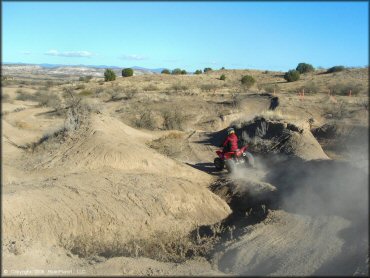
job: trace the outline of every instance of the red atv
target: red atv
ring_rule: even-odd
[[[223,153],[222,149],[216,151],[218,157],[214,159],[214,163],[216,170],[220,171],[224,169],[225,165],[228,172],[233,172],[236,167],[240,165],[242,165],[246,167],[254,167],[254,158],[251,153],[247,152],[248,145],[247,145],[235,151]]]

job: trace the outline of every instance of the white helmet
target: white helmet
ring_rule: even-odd
[[[235,132],[234,128],[231,127],[227,129],[228,136],[229,135],[232,133],[236,133]]]

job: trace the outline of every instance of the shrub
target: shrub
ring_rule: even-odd
[[[284,78],[286,80],[289,82],[293,82],[299,80],[300,78],[300,73],[296,70],[289,70],[289,71],[285,73]]]
[[[75,88],[75,90],[85,89],[85,85],[81,84],[78,84]]]
[[[309,82],[308,82],[303,86],[300,88],[300,92],[303,88],[304,89],[306,93],[313,93],[311,94],[318,93],[319,91],[319,87],[315,82],[311,81]]]
[[[150,84],[143,88],[144,91],[154,91],[158,90],[158,87],[157,86],[153,84]]]
[[[81,76],[79,79],[79,81],[82,81],[88,83],[92,78],[92,76],[90,75],[88,76]]]
[[[55,94],[51,94],[50,92],[46,91],[37,91],[34,96],[36,101],[38,101],[38,102],[40,106],[51,107],[57,110],[60,106],[61,102],[59,96]]]
[[[246,75],[242,77],[241,81],[242,85],[246,86],[248,89],[252,87],[255,83],[256,82],[254,78],[253,77],[249,75]]]
[[[129,88],[126,92],[125,91],[126,99],[131,99],[137,94],[138,90],[136,88],[132,88],[130,90]]]
[[[163,69],[161,72],[161,74],[170,74],[171,73],[169,69]]]
[[[204,68],[204,73],[206,73],[213,70],[211,69],[213,68],[206,67],[208,68]]]
[[[362,84],[341,83],[339,83],[329,86],[329,88],[332,94],[346,96],[348,95],[351,89],[352,95],[357,95],[361,92],[364,91],[364,88]]]
[[[2,93],[1,96],[1,101],[5,102],[9,101],[10,98],[8,94],[4,93]]]
[[[188,74],[187,73],[187,71],[185,70],[181,70],[181,74],[184,75]]]
[[[106,69],[104,73],[104,78],[106,82],[108,81],[112,81],[116,79],[116,75],[114,71],[110,69]]]
[[[305,73],[312,72],[314,71],[314,67],[310,64],[304,63],[299,63],[296,68],[297,71],[301,74]]]
[[[210,83],[206,84],[202,84],[200,87],[201,90],[204,91],[216,91],[217,87],[218,88],[216,84]]]
[[[225,74],[222,74],[219,79],[225,81],[226,79],[226,78]]]
[[[20,89],[19,89],[15,92],[17,93],[16,100],[27,101],[27,100],[34,101],[38,101],[35,98],[35,96]]]
[[[53,81],[49,80],[47,81],[46,82],[45,87],[48,88],[49,88],[55,85]]]
[[[153,117],[153,113],[149,110],[144,110],[139,113],[139,120],[138,118],[135,122],[136,127],[150,129],[152,130],[155,129],[156,125],[156,123]]]
[[[187,119],[187,116],[179,109],[173,108],[175,109],[167,109],[163,111],[162,110],[162,115],[164,122],[163,121],[164,128],[168,130],[172,130],[176,129],[178,130],[182,130]]]
[[[79,95],[82,96],[91,96],[93,94],[92,91],[88,90],[84,90],[80,92]]]
[[[128,77],[133,76],[134,71],[133,70],[132,68],[124,68],[122,71],[122,76],[124,77]]]
[[[176,69],[172,70],[172,74],[174,75],[178,75],[182,74],[182,70],[179,68],[174,68]]]
[[[335,66],[330,68],[325,72],[327,73],[331,73],[343,71],[345,68],[344,66]]]
[[[267,85],[261,86],[264,91],[266,92],[273,93],[275,90],[275,94],[276,93],[280,92],[280,87],[276,84],[271,84]]]
[[[171,86],[171,90],[172,89],[177,92],[182,91],[188,90],[188,86],[184,85],[180,83],[176,83],[178,84],[174,84]]]
[[[197,70],[193,73],[196,74],[202,74],[202,70]]]

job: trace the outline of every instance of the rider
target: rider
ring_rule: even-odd
[[[232,128],[228,128],[227,131],[228,135],[226,139],[222,145],[223,149],[223,153],[236,151],[238,148],[238,138],[235,133],[235,130]]]

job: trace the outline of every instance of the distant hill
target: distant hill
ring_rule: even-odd
[[[26,74],[50,74],[58,76],[86,76],[90,75],[96,77],[103,77],[105,69],[109,68],[115,71],[118,76],[121,76],[121,71],[124,67],[102,65],[75,65],[53,64],[44,63],[40,64],[18,63],[11,63],[4,62],[2,65],[2,70],[3,74],[12,75],[16,76]],[[163,68],[150,69],[142,67],[134,66],[132,67],[135,75],[150,74],[157,74],[161,72]]]
[[[56,64],[43,63],[39,64],[23,63],[21,63],[3,62],[2,65],[11,66],[39,66],[43,68],[62,68],[60,67],[67,68],[85,68],[104,69],[108,68],[113,69],[122,69],[130,66],[121,67],[117,66],[101,65],[86,65],[80,64],[76,65]],[[158,68],[152,69],[136,66],[132,66],[133,69],[136,70],[144,72],[160,73],[164,68]]]

